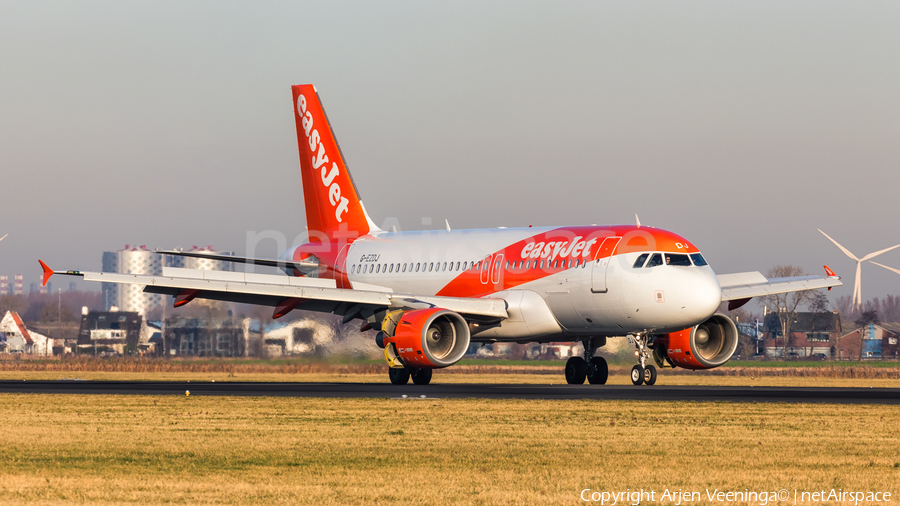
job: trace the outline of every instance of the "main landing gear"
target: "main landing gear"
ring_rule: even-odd
[[[421,369],[406,367],[401,368],[389,368],[389,377],[392,384],[397,385],[406,385],[411,378],[414,384],[419,385],[425,385],[429,384],[432,378],[433,372],[431,369]]]
[[[590,384],[606,384],[608,377],[608,365],[604,358],[593,356],[597,349],[605,345],[606,338],[592,338],[583,342],[584,348],[584,357],[572,357],[568,359],[565,368],[565,376],[568,384],[583,384],[586,378]]]
[[[636,347],[640,364],[634,366],[631,371],[631,380],[634,385],[639,385],[643,384],[650,385],[654,385],[657,378],[657,372],[655,366],[646,364],[647,359],[650,355],[649,348],[652,339],[645,333],[639,333],[628,337],[629,341]]]

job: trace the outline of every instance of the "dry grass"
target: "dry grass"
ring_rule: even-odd
[[[900,438],[896,429],[900,407],[855,405],[605,402],[589,401],[310,399],[303,398],[86,396],[0,394],[5,430],[0,432],[0,503],[161,504],[579,504],[581,489],[615,491],[629,489],[735,490],[822,489],[898,491]]]

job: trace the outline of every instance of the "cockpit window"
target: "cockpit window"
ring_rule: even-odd
[[[692,259],[695,266],[704,266],[708,265],[708,264],[704,258],[700,253],[695,253],[690,255],[691,259]]]
[[[657,266],[662,265],[662,256],[658,253],[654,253],[648,262],[645,267],[653,267]]]
[[[639,268],[643,267],[644,263],[646,262],[647,258],[649,255],[649,253],[646,253],[642,254],[638,257],[633,265],[633,268]]]
[[[689,255],[681,254],[665,253],[666,265],[679,266],[690,266],[692,265],[688,256]]]

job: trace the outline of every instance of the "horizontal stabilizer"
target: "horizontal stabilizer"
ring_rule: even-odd
[[[211,253],[191,251],[161,250],[156,250],[156,253],[177,256],[208,259],[218,261],[241,263],[251,265],[257,265],[282,269],[295,269],[304,274],[313,271],[319,267],[318,263],[311,262],[289,261],[274,259],[263,259]]]
[[[748,272],[744,273],[728,274],[718,276],[722,292],[722,300],[727,301],[747,299],[754,297],[790,292],[834,287],[843,285],[839,276],[808,276],[777,278],[768,279],[759,272]]]

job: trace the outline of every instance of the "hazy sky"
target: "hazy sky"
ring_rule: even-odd
[[[376,224],[394,217],[403,229],[421,229],[423,216],[457,228],[633,222],[636,212],[643,223],[679,232],[700,247],[718,273],[764,270],[778,263],[798,265],[818,274],[827,262],[848,284],[830,295],[851,295],[855,264],[815,230],[820,227],[859,256],[900,242],[900,2],[805,2],[318,2],[0,2],[0,237],[0,275],[25,274],[25,288],[39,276],[38,257],[58,269],[100,270],[101,252],[132,244],[165,247],[209,245],[246,254],[248,235],[272,231],[293,240],[305,226],[290,84],[316,84],[364,201]],[[900,276],[867,263],[863,268],[863,298],[900,293]],[[900,268],[900,248],[878,258],[879,262]],[[256,255],[278,255],[274,240],[257,247]]]

